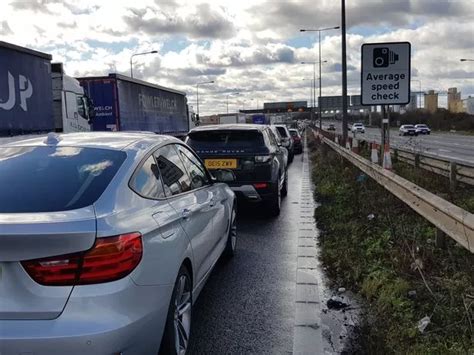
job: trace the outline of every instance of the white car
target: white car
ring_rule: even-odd
[[[354,123],[351,128],[351,132],[354,133],[365,133],[365,126],[361,123]]]
[[[235,178],[230,170],[215,170],[212,176],[197,155],[178,139],[168,136],[123,132],[87,132],[45,136],[0,145],[0,353],[5,354],[30,354],[41,355],[62,354],[159,354],[186,354],[191,329],[193,305],[213,268],[222,254],[232,257],[236,244],[236,195],[225,183]]]
[[[415,126],[415,130],[417,134],[425,134],[430,135],[431,131],[431,129],[425,124],[416,124]]]
[[[418,134],[414,125],[408,124],[404,124],[406,125],[401,125],[399,129],[399,135],[403,136],[408,135],[417,136]]]

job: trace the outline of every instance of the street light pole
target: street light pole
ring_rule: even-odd
[[[226,105],[227,107],[227,115],[229,112],[229,96],[234,95],[239,95],[239,92],[234,92],[236,93],[231,93],[227,95]]]
[[[321,55],[322,57],[321,50],[321,32],[323,31],[339,29],[341,27],[337,26],[333,26],[335,27],[331,27],[319,29],[300,29],[300,32],[318,32],[319,43],[318,48],[319,46],[319,97],[318,101],[319,123],[319,128],[322,129],[322,105],[321,107],[322,99],[322,84],[321,63],[323,62],[327,62],[321,60]],[[314,96],[314,104],[316,104],[316,100]],[[314,88],[315,90],[315,82],[314,84]],[[314,95],[315,95],[315,91],[314,90]]]
[[[301,62],[301,64],[312,64],[313,66],[313,106],[312,111],[314,114],[314,108],[316,104],[316,74],[315,76],[316,70],[316,64],[318,64],[319,62],[320,72],[321,72],[321,61],[315,62],[317,61],[303,61],[305,62]],[[322,128],[321,115],[321,107],[319,107],[319,113],[320,113],[319,117],[320,129]],[[319,84],[321,85],[321,75],[319,78]],[[323,61],[322,62],[323,63],[327,63],[327,60]],[[321,86],[320,88],[320,97],[321,95]],[[320,106],[319,104],[318,102],[318,106]]]
[[[214,83],[214,81],[207,81],[205,82],[201,82],[196,84],[196,100],[197,116],[199,119],[199,93],[198,88],[199,90],[199,85],[208,84]]]
[[[155,54],[159,52],[155,50],[154,50],[146,52],[138,53],[133,54],[130,58],[130,77],[133,78],[133,57],[135,56],[151,54]]]
[[[310,97],[309,104],[311,108],[311,111],[313,108],[314,97],[313,92],[314,80],[312,79],[303,78],[302,81],[310,80]]]
[[[322,88],[321,69],[321,31],[318,31],[319,37],[319,95],[318,102],[319,122],[319,126],[320,132],[322,129],[322,109],[321,105],[322,99]]]
[[[342,101],[343,117],[342,121],[343,141],[345,147],[348,136],[347,121],[348,121],[347,116],[347,69],[346,46],[346,27],[345,4],[345,0],[341,0],[341,23],[342,45]]]

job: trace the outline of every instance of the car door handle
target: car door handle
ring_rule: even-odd
[[[182,219],[187,220],[188,220],[191,214],[191,210],[190,210],[186,208],[184,209],[183,209],[181,213]]]

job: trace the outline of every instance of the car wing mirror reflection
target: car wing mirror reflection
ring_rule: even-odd
[[[213,177],[216,182],[222,182],[226,183],[228,182],[232,182],[236,180],[236,177],[233,171],[228,169],[217,169],[212,172]]]

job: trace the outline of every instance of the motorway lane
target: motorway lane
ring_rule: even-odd
[[[460,162],[464,162],[474,164],[474,136],[470,136],[451,133],[444,133],[434,132],[429,135],[420,135],[416,137],[410,136],[399,136],[398,129],[390,129],[390,137],[391,145],[395,147],[427,153]],[[380,142],[380,128],[366,128],[366,134],[357,133],[357,137],[367,140]],[[324,121],[323,127],[330,123],[334,123],[336,127],[337,132],[342,133],[342,129],[341,122],[330,121]]]
[[[212,273],[195,306],[193,318],[192,340],[190,346],[190,354],[270,354],[293,353],[293,332],[295,312],[295,299],[298,222],[302,167],[301,155],[298,155],[289,169],[289,195],[283,200],[281,215],[277,218],[269,218],[264,215],[261,207],[241,206],[239,211],[237,253],[231,261],[220,261]]]

